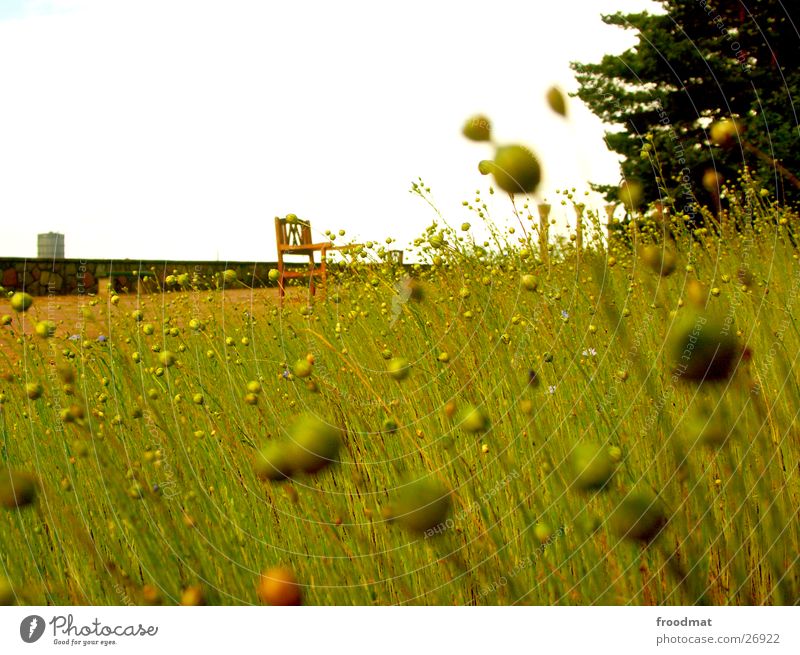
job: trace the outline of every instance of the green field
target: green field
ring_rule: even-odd
[[[519,201],[487,226],[492,238],[475,242],[472,228],[440,220],[418,240],[413,253],[420,265],[403,268],[383,262],[375,244],[355,263],[335,267],[326,289],[307,306],[298,289],[282,310],[263,290],[229,302],[226,290],[173,289],[110,305],[83,297],[83,312],[27,333],[22,326],[47,319],[48,298],[37,298],[24,314],[0,304],[0,402],[0,600],[22,604],[248,604],[302,600],[306,604],[797,604],[800,600],[798,384],[800,264],[792,230],[798,217],[754,189],[730,193],[730,221],[695,231],[677,215],[665,225],[650,221],[608,240],[590,215],[580,253],[571,239],[552,240],[547,262],[539,251],[538,220]],[[486,218],[481,199],[466,206],[476,226]],[[106,342],[93,337],[108,312],[111,327]],[[78,318],[85,338],[69,340]]]

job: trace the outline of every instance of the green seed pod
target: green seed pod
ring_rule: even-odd
[[[657,497],[650,490],[630,491],[623,500],[618,504],[613,513],[610,520],[612,531],[621,538],[648,542],[655,538],[660,532],[667,521],[664,509]]]
[[[457,421],[457,425],[466,431],[475,434],[486,432],[490,426],[490,420],[483,408],[474,406],[470,404],[466,406],[461,410]]]
[[[634,180],[626,180],[620,185],[618,195],[619,199],[625,206],[628,211],[634,211],[640,206],[644,198],[644,190],[641,184]]]
[[[301,358],[296,361],[293,367],[293,373],[295,377],[300,378],[306,378],[310,376],[312,372],[312,364],[305,359],[306,358]]]
[[[546,95],[546,99],[549,106],[554,112],[566,118],[567,110],[566,101],[564,95],[558,88],[554,86],[549,89]]]
[[[36,400],[40,398],[44,392],[43,386],[37,382],[26,383],[26,393],[27,397],[31,400]]]
[[[0,606],[12,606],[15,602],[15,593],[9,581],[0,575]]]
[[[491,141],[491,124],[489,119],[483,115],[475,115],[466,121],[461,131],[465,137],[473,141],[480,142]]]
[[[257,454],[254,465],[254,471],[257,477],[264,479],[275,481],[283,480],[291,476],[293,470],[289,456],[289,449],[287,445],[275,442],[271,442]]]
[[[173,352],[169,351],[164,351],[159,354],[159,359],[161,363],[164,367],[169,367],[173,366],[176,362],[177,358]]]
[[[740,351],[735,338],[723,323],[703,313],[694,313],[683,318],[670,332],[669,350],[673,364],[674,374],[683,379],[696,382],[727,380],[734,371]]]
[[[615,471],[616,463],[609,452],[608,448],[595,443],[584,443],[577,446],[572,452],[570,460],[575,486],[582,490],[587,491],[603,489],[610,481]]]
[[[395,380],[400,381],[405,380],[408,376],[410,372],[410,364],[407,359],[401,357],[397,357],[390,360],[387,367],[389,373]]]
[[[538,287],[538,280],[534,275],[526,274],[521,277],[521,284],[524,289],[531,292],[535,291]]]
[[[392,519],[410,532],[423,533],[441,526],[447,518],[451,508],[450,491],[440,481],[429,478],[421,478],[399,488],[390,511]]]
[[[677,258],[675,252],[669,248],[652,245],[643,248],[641,256],[644,263],[656,273],[664,277],[666,277],[673,273],[677,265]]]
[[[27,311],[33,305],[33,299],[30,294],[23,292],[15,292],[12,297],[10,303],[13,310],[20,313]]]
[[[56,327],[55,321],[49,320],[38,321],[35,327],[35,331],[38,337],[45,339],[50,338],[54,336],[56,331]]]
[[[533,530],[535,538],[542,544],[546,544],[551,538],[553,534],[553,531],[551,526],[545,522],[540,522],[535,525]]]
[[[518,145],[511,145],[498,148],[495,155],[492,171],[497,186],[508,193],[533,193],[538,186],[541,179],[541,168],[537,159],[528,148]]]
[[[27,473],[12,471],[5,469],[0,469],[0,506],[9,509],[13,509],[23,507],[30,504],[34,501],[36,494],[36,483],[34,477]]]
[[[743,127],[737,120],[733,119],[725,118],[713,124],[710,130],[710,139],[713,144],[725,148],[730,148],[735,146],[743,133]]]
[[[720,193],[720,189],[724,181],[724,177],[717,171],[713,169],[707,169],[702,178],[702,186],[710,193],[717,195]]]
[[[289,433],[292,441],[288,446],[288,457],[289,463],[294,471],[309,473],[316,473],[333,463],[338,462],[338,455],[341,444],[341,429],[311,414],[302,414],[290,428]]]

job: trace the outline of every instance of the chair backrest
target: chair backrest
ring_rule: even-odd
[[[275,217],[276,239],[278,246],[299,246],[311,244],[312,240],[310,222],[302,220],[291,214],[283,218]]]

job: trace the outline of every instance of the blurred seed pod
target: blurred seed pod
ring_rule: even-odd
[[[628,211],[635,211],[642,203],[644,199],[644,190],[642,185],[638,181],[632,180],[625,180],[620,184],[618,195],[619,199],[624,205]]]
[[[191,585],[184,590],[181,596],[181,600],[180,604],[184,606],[201,606],[206,605],[206,600],[204,592],[200,585]]]
[[[548,543],[554,533],[551,526],[545,522],[540,522],[535,525],[533,530],[534,536],[540,544],[544,544]]]
[[[57,327],[54,321],[50,320],[43,320],[36,323],[35,330],[36,335],[41,338],[46,339],[53,337],[55,334]]]
[[[684,317],[672,328],[669,339],[669,350],[673,365],[674,374],[683,379],[695,382],[726,380],[732,375],[741,352],[736,340],[728,327],[718,320],[703,313],[698,312]]]
[[[175,354],[170,351],[166,350],[159,353],[159,360],[163,367],[171,367],[177,362],[177,358]]]
[[[30,294],[23,292],[17,292],[12,295],[10,302],[11,307],[15,312],[22,313],[28,310],[33,304],[33,298]]]
[[[708,301],[708,290],[704,284],[697,280],[690,280],[686,286],[687,297],[690,303],[697,309],[705,309]]]
[[[480,142],[491,141],[491,123],[488,117],[479,114],[474,116],[467,120],[462,129],[462,132],[465,137],[473,141]]]
[[[546,98],[547,102],[552,111],[566,118],[567,110],[566,100],[563,93],[557,87],[553,86],[547,91]]]
[[[491,171],[493,175],[495,182],[499,188],[509,193],[533,193],[539,185],[541,178],[541,167],[535,155],[526,147],[519,145],[511,145],[498,148],[495,155],[494,164]]]
[[[298,606],[302,604],[302,591],[292,571],[285,567],[276,567],[265,571],[260,575],[257,590],[258,599],[264,604],[274,606]]]
[[[538,288],[538,279],[534,275],[526,274],[522,275],[520,280],[522,286],[525,290],[533,292]]]
[[[295,377],[300,378],[305,378],[309,377],[312,373],[313,366],[305,357],[296,361],[293,367],[293,373]]]
[[[14,509],[23,507],[31,504],[35,500],[37,484],[34,477],[27,473],[15,471],[10,471],[4,468],[0,470],[0,506],[9,509]]]
[[[15,604],[16,597],[13,589],[9,581],[0,575],[0,606],[10,606]]]
[[[725,148],[731,148],[739,142],[744,132],[743,126],[735,119],[730,118],[726,118],[716,122],[711,126],[710,133],[710,139],[713,144]]]
[[[37,382],[26,383],[26,393],[27,397],[31,400],[36,400],[40,398],[44,392],[43,386]]]
[[[529,386],[536,388],[540,386],[540,379],[538,375],[534,369],[529,369],[528,373],[528,377],[527,381]]]
[[[163,601],[161,594],[157,587],[146,583],[142,588],[142,597],[144,602],[148,605],[160,605]]]
[[[338,455],[341,445],[341,430],[312,414],[303,414],[297,418],[289,430],[291,441],[288,445],[288,461],[293,471],[308,473],[316,473],[334,463],[338,462]]]
[[[411,277],[406,277],[398,286],[398,291],[401,297],[410,299],[418,302],[424,300],[424,287],[418,279]]]
[[[724,180],[723,176],[714,169],[709,169],[705,171],[702,180],[702,185],[708,192],[715,195],[719,195],[721,186]]]
[[[642,261],[652,270],[663,277],[667,277],[675,271],[677,264],[677,257],[675,253],[671,248],[664,246],[648,245],[643,248],[641,254]]]
[[[490,420],[484,409],[468,403],[460,412],[457,421],[457,425],[466,431],[475,434],[486,432],[490,426]]]
[[[616,507],[611,517],[610,522],[612,530],[618,537],[645,542],[653,540],[661,531],[667,522],[665,511],[660,501],[649,489],[630,491]]]
[[[409,531],[417,533],[423,533],[441,526],[446,520],[451,508],[450,490],[437,480],[427,477],[414,481],[401,487],[397,490],[396,497],[390,508],[392,519]]]
[[[406,380],[410,372],[410,364],[407,359],[400,357],[395,357],[388,362],[387,369],[392,378],[398,381]]]
[[[573,475],[574,485],[578,488],[585,491],[592,491],[605,488],[613,476],[616,468],[616,464],[607,447],[594,443],[583,443],[575,447],[571,454],[570,461]]]
[[[288,444],[275,442],[271,442],[256,455],[254,467],[255,474],[261,479],[276,481],[284,480],[293,474],[293,469],[289,454]]]

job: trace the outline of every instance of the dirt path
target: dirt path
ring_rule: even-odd
[[[221,291],[202,291],[158,293],[137,295],[123,293],[117,306],[112,306],[108,298],[85,295],[81,296],[45,296],[35,297],[33,306],[26,314],[18,315],[12,310],[8,298],[0,298],[0,316],[9,315],[14,319],[11,325],[0,328],[0,346],[7,354],[19,349],[16,339],[21,328],[27,334],[34,334],[36,323],[42,320],[50,320],[56,323],[55,339],[66,339],[85,330],[86,338],[97,339],[109,334],[109,324],[112,318],[139,309],[144,313],[146,320],[157,324],[164,315],[185,315],[187,322],[192,315],[206,316],[210,313],[224,313],[235,312],[238,316],[247,311],[257,317],[278,307],[278,290],[274,288],[236,289]],[[303,291],[293,290],[287,297],[287,306],[299,306],[307,296]]]

